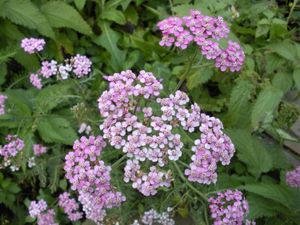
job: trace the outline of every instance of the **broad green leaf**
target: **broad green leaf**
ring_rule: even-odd
[[[45,15],[48,19],[49,23],[54,27],[59,28],[64,27],[71,28],[79,32],[87,35],[91,35],[93,33],[90,27],[81,16],[73,7],[62,1],[50,1],[42,5],[41,10]]]
[[[271,155],[260,140],[249,132],[245,130],[239,129],[229,129],[226,133],[230,136],[236,148],[238,158],[247,165],[248,169],[250,173],[257,177],[262,173],[267,172],[271,170],[273,165]]]
[[[28,92],[25,91],[20,89],[15,89],[13,90],[8,90],[5,94],[8,96],[6,105],[7,103],[8,108],[12,110],[13,114],[17,114],[23,116],[30,116],[31,114],[31,104],[28,98],[29,97]]]
[[[269,115],[273,115],[274,110],[277,108],[280,102],[283,95],[282,91],[272,86],[268,86],[260,92],[254,104],[251,115],[251,123],[253,128],[256,129],[259,127],[260,123],[265,121]]]
[[[201,85],[205,83],[213,76],[213,72],[211,69],[205,68],[199,68],[197,69],[193,69],[189,75],[188,74],[187,81],[187,86],[190,90],[197,87],[199,85]]]
[[[272,21],[271,27],[270,30],[270,38],[282,37],[286,35],[288,33],[287,26],[287,22],[285,20],[277,19],[279,18],[274,18]]]
[[[101,14],[102,19],[106,19],[117,23],[123,25],[126,23],[126,19],[123,13],[119,10],[113,9],[108,9],[110,10],[105,10],[102,14],[102,16]]]
[[[296,53],[295,48],[293,43],[286,40],[285,41],[277,42],[273,43],[270,45],[271,49],[279,55],[286,59],[291,60],[289,61],[294,61],[296,56]]]
[[[286,72],[280,72],[276,74],[275,75],[272,81],[272,85],[276,88],[280,89],[283,93],[285,93],[289,91],[293,84],[292,75]]]
[[[293,78],[296,86],[299,91],[300,89],[300,68],[296,68],[295,70],[294,68],[293,74]]]
[[[282,213],[288,211],[284,206],[279,203],[276,202],[266,198],[260,196],[255,194],[251,194],[247,195],[247,200],[249,204],[249,210],[250,208],[249,216],[248,214],[249,219],[255,219],[263,217],[271,217],[276,215],[280,212]]]
[[[7,18],[13,22],[17,24],[25,26],[32,29],[36,29],[42,34],[49,37],[54,38],[55,36],[54,32],[49,24],[49,23],[46,18],[33,3],[29,0],[5,0],[0,9],[0,16]]]
[[[122,6],[123,11],[126,10],[126,9],[132,0],[110,0],[106,2],[105,6],[105,10],[115,9],[116,8],[120,5]]]
[[[42,89],[38,94],[35,99],[35,106],[38,112],[42,113],[46,113],[53,109],[54,108],[71,97],[73,97],[70,90],[71,86],[70,84],[55,84]]]
[[[42,118],[38,121],[37,126],[38,131],[41,137],[45,142],[52,143],[60,143],[65,144],[72,145],[75,140],[77,139],[77,135],[68,120],[58,115],[50,115]]]
[[[239,80],[232,90],[228,107],[228,112],[225,118],[226,124],[227,122],[229,126],[238,127],[245,127],[243,128],[249,127],[250,123],[250,111],[251,103],[248,101],[250,100],[252,91],[253,91],[254,87],[249,81],[245,80]]]
[[[76,6],[79,11],[81,11],[84,7],[86,3],[86,0],[74,0]]]
[[[111,56],[111,63],[116,70],[118,70],[122,69],[124,64],[125,58],[125,53],[118,48],[117,43],[120,38],[120,34],[110,28],[110,24],[109,23],[104,21],[100,21],[98,24],[102,30],[102,34],[94,39],[94,42],[99,45],[106,49],[110,54]]]
[[[242,187],[241,188],[249,192],[256,194],[265,198],[270,199],[287,207],[287,208],[291,208],[293,206],[294,198],[295,197],[293,191],[292,192],[290,188],[278,184],[260,183],[258,184],[248,184]]]
[[[265,35],[269,32],[270,28],[270,22],[266,19],[265,18],[257,22],[257,27],[255,35],[256,39],[257,38],[261,36]]]

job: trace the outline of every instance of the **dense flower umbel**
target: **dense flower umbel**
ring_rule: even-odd
[[[180,17],[172,16],[159,22],[157,25],[162,32],[163,36],[159,44],[162,46],[170,46],[174,45],[182,49],[186,49],[190,43],[196,43],[200,48],[201,52],[206,58],[215,60],[215,66],[222,71],[230,70],[232,72],[239,71],[244,62],[244,53],[239,44],[229,40],[228,45],[226,49],[221,49],[218,43],[219,40],[223,38],[227,38],[230,31],[226,23],[224,22],[222,17],[212,17],[204,15],[199,11],[195,10],[191,10],[189,16]]]
[[[78,211],[79,209],[79,204],[74,200],[76,199],[71,198],[69,193],[67,192],[65,192],[59,195],[59,203],[58,201],[59,206],[63,208],[65,213],[67,214],[69,219],[72,221],[76,221],[82,218],[82,213]]]
[[[54,221],[55,213],[53,209],[48,209],[47,211],[47,204],[44,200],[40,200],[37,202],[32,200],[29,206],[29,215],[33,218],[37,218],[37,225],[59,225]]]
[[[202,134],[197,142],[201,142],[207,150],[213,160],[207,159],[203,156],[201,160],[200,154],[196,147],[193,148],[195,153],[191,167],[186,173],[192,181],[208,184],[216,181],[216,170],[217,164],[220,160],[224,166],[228,164],[234,152],[234,148],[230,140],[222,131],[222,123],[218,119],[208,116],[200,111],[200,107],[196,104],[192,104],[189,110],[187,106],[189,102],[188,96],[183,91],[177,91],[166,98],[159,98],[161,88],[163,88],[161,83],[156,79],[152,73],[142,71],[136,76],[132,71],[129,70],[106,77],[109,82],[109,90],[103,92],[97,103],[101,114],[105,118],[100,127],[104,134],[103,137],[108,140],[111,145],[117,149],[121,149],[130,159],[126,162],[124,182],[133,182],[132,186],[137,189],[146,196],[156,194],[159,187],[169,186],[172,179],[170,171],[162,169],[170,160],[175,161],[181,158],[183,145],[180,134],[176,133],[180,127],[187,132],[195,132],[200,130]],[[153,164],[144,169],[141,164],[148,160]],[[201,176],[209,177],[205,179],[194,173],[200,170],[205,173]],[[141,101],[147,101],[148,106],[142,106]],[[210,179],[210,175],[215,176]]]
[[[142,225],[140,224],[149,225],[159,224],[164,225],[175,225],[175,222],[171,217],[172,208],[168,208],[167,211],[160,213],[158,212],[154,209],[144,212],[140,219],[140,223],[138,220],[135,220],[133,224],[130,225]]]
[[[294,170],[290,171],[286,173],[286,182],[289,186],[297,188],[300,188],[300,166],[299,166]]]
[[[4,157],[4,159],[7,159],[11,157],[15,157],[18,153],[19,152],[23,149],[25,145],[24,146],[24,141],[16,136],[17,135],[7,135],[6,137],[6,141],[9,143],[4,145],[5,146],[0,146],[0,155]]]
[[[35,156],[39,156],[47,152],[47,147],[44,146],[40,144],[34,144],[33,147],[33,151]]]
[[[211,216],[213,219],[213,225],[223,225],[227,224],[232,225],[242,225],[244,220],[246,216],[249,212],[249,208],[248,203],[241,192],[237,190],[227,190],[224,192],[219,192],[216,197],[211,197],[208,199]]]
[[[83,210],[85,213],[87,218],[99,223],[101,222],[106,214],[105,210],[108,208],[117,207],[126,199],[120,192],[116,192],[110,182],[110,166],[105,166],[104,162],[98,159],[105,145],[105,143],[100,136],[95,137],[91,136],[87,138],[83,137],[75,141],[73,147],[74,151],[69,152],[66,156],[66,160],[64,168],[66,172],[66,177],[71,184],[71,188],[79,192],[79,200],[83,206]]]
[[[6,102],[7,96],[5,95],[0,95],[0,116],[4,114],[5,114],[5,100]]]
[[[21,42],[21,46],[24,50],[26,52],[30,54],[32,54],[43,50],[46,43],[44,39],[30,38],[24,38]]]

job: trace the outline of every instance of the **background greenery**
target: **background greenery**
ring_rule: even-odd
[[[293,102],[299,97],[300,83],[300,14],[298,1],[278,0],[215,0],[150,0],[69,0],[63,1],[31,0],[0,0],[0,91],[8,96],[6,107],[9,111],[0,118],[1,141],[9,133],[15,133],[25,140],[26,148],[19,157],[23,167],[19,173],[12,173],[4,169],[0,173],[0,224],[23,224],[32,222],[27,215],[26,203],[37,197],[44,198],[54,206],[59,193],[67,189],[62,167],[64,157],[77,137],[77,130],[80,123],[85,122],[91,124],[95,134],[100,134],[98,126],[101,120],[97,107],[97,99],[107,85],[101,76],[131,68],[133,71],[146,70],[151,71],[164,81],[164,94],[168,94],[176,90],[179,80],[184,81],[183,90],[208,113],[221,118],[228,133],[236,147],[237,153],[231,165],[219,169],[219,178],[217,184],[206,187],[192,184],[198,189],[204,192],[213,192],[227,188],[238,188],[245,191],[250,207],[250,219],[256,219],[257,224],[300,224],[300,190],[289,188],[285,183],[285,171],[294,168],[284,154],[283,144],[285,140],[299,142],[298,138],[289,134],[290,126],[298,119],[299,109]],[[238,74],[222,73],[215,69],[211,62],[207,61],[198,54],[187,77],[182,77],[193,54],[199,50],[194,46],[184,51],[163,48],[158,45],[161,35],[155,26],[158,21],[172,15],[186,15],[191,8],[201,10],[204,14],[223,16],[233,31],[230,38],[240,42],[246,54],[246,61],[242,71]],[[126,224],[147,208],[152,206],[162,210],[171,203],[177,206],[177,213],[183,217],[192,217],[196,224],[204,224],[203,206],[195,193],[177,176],[172,191],[162,190],[157,196],[140,200],[140,195],[122,182],[122,166],[117,166],[113,175],[117,188],[126,194],[128,201],[111,215],[112,222],[116,219]],[[39,62],[36,55],[27,56],[19,47],[21,39],[29,36],[46,37],[48,43],[44,56],[62,61],[64,57],[78,53],[87,55],[93,62],[93,71],[91,76],[82,80],[52,81],[41,91],[34,89],[29,82],[29,73],[39,69]],[[48,154],[38,159],[37,166],[29,170],[24,159],[32,156],[32,147],[33,143],[45,143],[50,149]],[[105,152],[104,159],[112,165],[122,154],[112,149]],[[58,209],[59,224],[68,224],[65,215]]]

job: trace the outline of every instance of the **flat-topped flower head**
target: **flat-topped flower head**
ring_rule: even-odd
[[[297,188],[300,188],[300,166],[299,166],[294,170],[290,171],[286,173],[286,182],[289,186]]]
[[[44,39],[30,38],[24,38],[21,42],[21,46],[25,52],[30,53],[28,54],[33,54],[42,51],[44,48],[44,46],[46,43]]]

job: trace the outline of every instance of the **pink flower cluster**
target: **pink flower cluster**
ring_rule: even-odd
[[[219,192],[216,197],[210,197],[208,200],[209,204],[210,202],[209,208],[211,213],[211,217],[214,219],[213,225],[223,225],[227,224],[232,225],[242,225],[244,220],[244,219],[249,212],[249,208],[248,203],[241,192],[237,190],[227,190],[224,192]]]
[[[138,220],[135,220],[133,224],[130,225],[139,225],[142,223],[142,224],[149,225],[157,224],[166,225],[175,225],[175,221],[171,217],[172,208],[168,208],[167,211],[160,213],[154,209],[144,212],[144,213],[140,220],[141,222],[141,223]]]
[[[64,80],[69,78],[71,72],[72,73],[78,78],[80,78],[89,74],[91,70],[91,67],[92,63],[86,56],[82,56],[78,54],[75,56],[65,60],[65,64],[58,64],[58,62],[54,60],[48,61],[42,61],[40,70],[30,75],[30,81],[37,89],[41,89],[43,85],[42,84],[42,79],[47,79],[56,75],[57,79]]]
[[[294,170],[290,171],[286,173],[286,182],[289,186],[297,188],[300,188],[300,166],[299,166]]]
[[[71,184],[71,188],[77,191],[79,195],[78,199],[83,206],[83,210],[87,218],[97,222],[101,222],[106,214],[106,208],[118,207],[126,199],[120,192],[116,192],[110,182],[110,167],[105,165],[103,161],[97,160],[106,144],[100,136],[95,137],[91,136],[87,138],[84,136],[74,142],[73,149],[74,151],[69,152],[66,156],[66,160],[64,168],[66,172],[66,177]]]
[[[4,95],[0,95],[0,115],[6,114],[5,113],[5,102],[7,98],[8,97]]]
[[[59,201],[58,203],[60,207],[64,209],[64,211],[68,216],[68,218],[72,221],[76,221],[81,219],[82,217],[82,213],[78,211],[79,209],[79,205],[74,199],[69,196],[71,195],[67,192],[65,192],[59,195]]]
[[[222,132],[223,126],[222,122],[218,119],[209,116],[202,113],[201,115],[200,122],[201,123],[200,128],[201,133],[200,138],[194,141],[195,145],[191,148],[194,153],[192,157],[192,162],[189,167],[185,172],[185,175],[187,175],[189,180],[203,184],[207,184],[216,183],[217,179],[217,163],[220,162],[224,165],[228,165],[235,152],[235,148],[230,139],[227,135]]]
[[[217,176],[216,171],[218,162],[221,161],[223,165],[228,165],[234,153],[234,148],[229,138],[222,132],[223,126],[220,120],[208,116],[200,111],[200,107],[196,104],[192,104],[190,110],[187,106],[189,102],[188,96],[183,91],[178,91],[165,98],[159,98],[162,87],[161,83],[156,79],[152,73],[142,71],[136,76],[132,71],[128,70],[120,73],[116,73],[105,78],[109,81],[109,90],[103,92],[98,101],[98,105],[101,115],[105,118],[100,127],[104,134],[103,137],[108,140],[111,145],[117,149],[121,149],[129,158],[125,167],[124,182],[132,182],[132,187],[138,190],[146,196],[157,194],[157,189],[161,187],[169,187],[172,179],[170,170],[166,171],[158,167],[163,167],[167,165],[169,161],[175,161],[181,158],[183,145],[180,134],[177,133],[179,128],[190,133],[200,131],[201,135],[199,140],[196,140],[197,146],[193,147],[194,155],[192,158],[193,162],[190,166],[186,173],[191,181],[208,184],[215,182]],[[149,161],[153,164],[145,168],[140,164]]]
[[[4,157],[4,159],[7,159],[11,157],[15,157],[18,153],[19,152],[23,149],[25,145],[24,146],[24,141],[16,136],[17,135],[7,135],[6,137],[6,141],[10,143],[3,145],[5,146],[0,146],[0,155]]]
[[[55,223],[54,219],[55,215],[55,213],[53,209],[48,209],[47,211],[47,203],[43,200],[39,200],[41,201],[31,201],[29,208],[29,215],[33,218],[37,218],[37,225],[58,225],[58,223]]]
[[[34,154],[35,156],[39,156],[47,152],[47,147],[44,146],[40,144],[34,144],[33,147]]]
[[[30,54],[36,53],[43,50],[46,43],[44,39],[30,38],[24,38],[21,42],[21,46],[24,50],[26,52]]]
[[[170,46],[174,45],[182,49],[186,49],[189,44],[196,43],[200,48],[201,52],[206,58],[215,60],[215,66],[222,71],[230,70],[231,72],[240,71],[245,59],[244,53],[239,44],[229,40],[228,45],[226,49],[221,49],[218,42],[221,38],[227,38],[230,31],[226,23],[224,22],[222,17],[213,17],[204,15],[199,11],[195,10],[191,10],[189,16],[180,17],[172,16],[159,22],[157,25],[163,35],[162,39],[159,44],[162,46]]]

